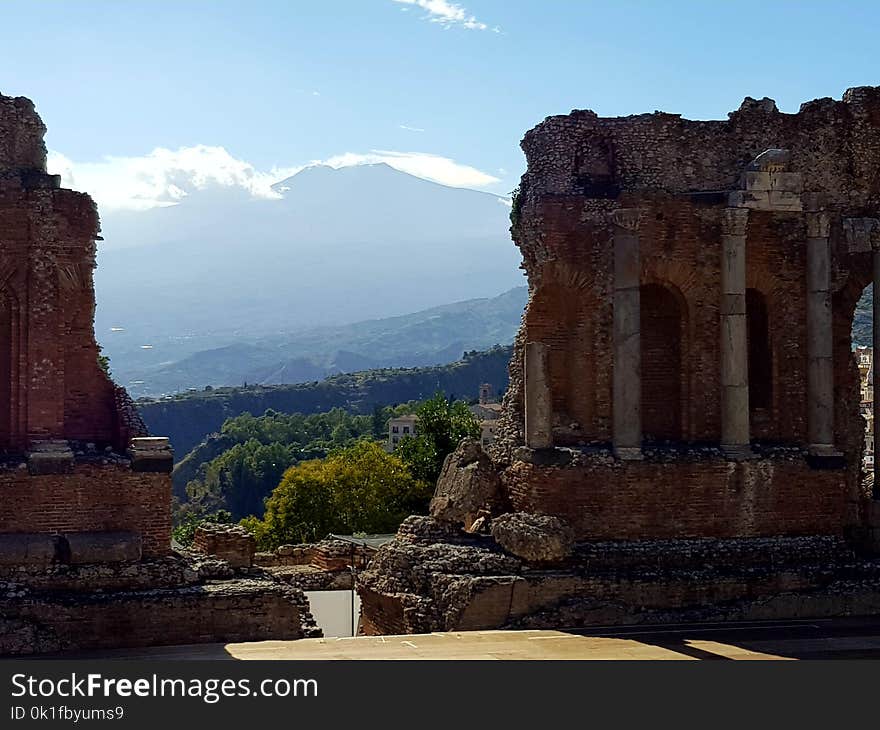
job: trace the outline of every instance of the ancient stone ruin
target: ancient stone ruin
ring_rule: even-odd
[[[771,99],[748,99],[725,121],[691,121],[666,112],[608,119],[585,110],[548,118],[524,136],[528,167],[512,206],[512,235],[522,253],[531,293],[510,367],[511,381],[490,462],[475,443],[464,444],[446,465],[429,518],[409,518],[393,543],[382,548],[359,585],[368,633],[399,633],[459,629],[872,614],[880,610],[880,562],[876,561],[878,512],[860,471],[865,427],[859,412],[859,377],[849,341],[854,307],[880,263],[880,88],[853,88],[839,101],[825,98],[803,104],[797,114],[780,113]]]
[[[297,637],[316,633],[303,593],[245,562],[171,551],[171,451],[167,438],[150,438],[125,390],[115,385],[99,365],[93,325],[95,302],[92,276],[99,229],[96,207],[87,195],[60,188],[60,178],[46,173],[45,127],[28,99],[0,96],[0,505],[0,654],[46,652],[80,648]],[[206,545],[227,547],[222,535]]]

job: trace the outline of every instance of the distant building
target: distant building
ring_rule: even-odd
[[[476,417],[478,421],[491,420],[496,420],[500,417],[502,405],[498,403],[481,403],[469,406],[471,413]]]
[[[493,420],[484,420],[480,422],[481,432],[481,444],[485,447],[495,441],[495,430],[497,423],[497,419]]]
[[[489,383],[484,383],[480,385],[479,392],[479,404],[486,404],[491,402],[494,400],[493,395],[492,385]]]
[[[860,376],[860,411],[866,422],[865,443],[865,448],[863,460],[863,466],[869,470],[873,469],[875,457],[874,446],[874,429],[873,408],[874,392],[873,349],[868,347],[856,347],[855,354]]]
[[[390,452],[395,449],[401,438],[416,435],[417,431],[418,416],[411,414],[390,418],[388,424],[388,438],[386,446],[386,450]]]

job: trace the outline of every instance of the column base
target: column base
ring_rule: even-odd
[[[751,446],[747,444],[742,444],[726,445],[722,444],[720,448],[727,460],[734,461],[744,461],[758,458],[758,455],[752,451]]]
[[[640,461],[644,459],[641,447],[614,447],[613,452],[616,458],[622,461]]]

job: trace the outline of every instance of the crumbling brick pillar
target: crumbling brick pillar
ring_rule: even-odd
[[[836,454],[834,446],[834,392],[832,317],[830,285],[831,258],[829,240],[830,219],[826,212],[811,211],[806,213],[807,233],[807,346],[808,369],[807,374],[808,437],[811,454],[819,456],[832,456]]]
[[[720,310],[721,328],[721,446],[727,457],[736,460],[751,456],[750,444],[746,304],[746,235],[749,213],[746,208],[725,208],[722,219],[721,302]]]
[[[549,382],[548,357],[546,344],[538,342],[527,342],[525,350],[524,372],[525,406],[525,429],[526,445],[530,448],[553,448],[552,419],[552,403]]]
[[[641,413],[641,352],[640,329],[640,294],[639,209],[617,209],[613,214],[614,230],[613,249],[614,253],[613,312],[613,445],[615,455],[621,459],[641,459],[642,424]]]

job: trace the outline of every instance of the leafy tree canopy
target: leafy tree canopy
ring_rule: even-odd
[[[439,392],[425,402],[415,411],[418,417],[417,436],[402,438],[395,452],[409,467],[415,477],[429,484],[435,485],[445,459],[465,437],[480,437],[480,424],[464,402],[448,400],[443,394]]]
[[[332,452],[326,459],[303,462],[287,470],[280,483],[267,500],[264,519],[249,517],[241,522],[256,536],[260,549],[272,549],[282,544],[316,541],[329,534],[382,533],[395,531],[406,516],[425,511],[433,490],[425,483],[415,478],[401,459],[386,452],[380,443],[360,441],[352,446]]]

